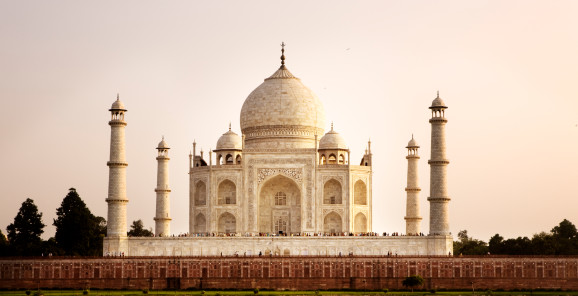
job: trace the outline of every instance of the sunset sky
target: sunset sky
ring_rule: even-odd
[[[248,95],[279,67],[280,42],[286,42],[286,65],[291,72],[316,93],[324,105],[328,132],[331,121],[350,147],[352,164],[358,164],[370,137],[373,155],[373,230],[377,232],[405,232],[406,145],[413,133],[421,148],[420,171],[422,230],[429,232],[429,194],[430,112],[428,108],[438,92],[449,108],[446,112],[451,230],[454,235],[466,228],[471,236],[486,241],[496,233],[508,238],[548,231],[565,218],[578,225],[578,1],[142,1],[0,1],[0,6],[0,139],[1,187],[0,227],[4,234],[25,198],[32,198],[43,213],[46,239],[54,234],[54,213],[71,186],[75,188],[93,213],[106,218],[106,206],[110,133],[108,110],[118,94],[128,110],[126,114],[128,221],[143,219],[146,227],[154,227],[156,172],[156,146],[163,135],[170,146],[171,227],[174,234],[188,232],[188,155],[194,139],[198,150],[210,151],[231,122],[233,131],[240,134],[239,119],[241,106]]]

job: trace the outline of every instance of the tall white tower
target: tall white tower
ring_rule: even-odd
[[[444,110],[448,108],[440,97],[438,92],[437,97],[433,100],[431,108],[432,112],[432,117],[429,121],[431,125],[431,157],[428,162],[430,166],[430,196],[428,200],[430,203],[430,235],[450,235],[449,222],[449,203],[450,199],[447,189],[447,168],[449,161],[446,157],[446,151],[445,128],[447,121]]]
[[[418,166],[418,161],[420,158],[418,151],[419,147],[412,134],[412,138],[407,145],[408,153],[406,157],[408,161],[407,180],[407,186],[405,189],[407,195],[406,204],[406,215],[404,219],[406,220],[406,235],[419,235],[421,232],[421,222],[422,218],[420,215],[419,198],[419,194],[421,190],[419,187]]]
[[[117,99],[109,110],[111,113],[111,120],[108,122],[111,127],[110,159],[107,163],[109,170],[109,178],[108,197],[105,201],[108,203],[107,224],[107,237],[113,238],[118,237],[122,238],[127,236],[126,207],[128,200],[126,193],[126,170],[127,164],[125,156],[125,128],[127,124],[124,120],[124,113],[127,111],[117,95]]]
[[[163,137],[157,148],[158,152],[157,160],[158,164],[157,177],[157,186],[155,190],[156,194],[156,215],[154,219],[155,221],[155,232],[156,236],[170,236],[170,221],[173,220],[169,217],[170,211],[170,202],[169,195],[171,191],[168,184],[169,180],[168,162],[169,162],[168,152],[169,148]]]

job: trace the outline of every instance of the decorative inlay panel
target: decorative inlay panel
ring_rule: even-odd
[[[290,178],[297,182],[299,184],[303,183],[302,182],[302,169],[288,168],[282,168],[278,169],[274,168],[263,168],[258,170],[257,179],[257,184],[260,184],[265,179],[269,176],[276,175],[280,174]]]

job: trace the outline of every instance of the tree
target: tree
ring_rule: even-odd
[[[491,252],[491,254],[503,254],[503,244],[504,238],[498,234],[495,234],[494,236],[490,238],[489,243],[489,252]]]
[[[97,256],[102,254],[102,240],[100,223],[103,218],[94,216],[80,197],[75,188],[70,188],[68,193],[57,210],[57,217],[52,224],[56,227],[55,240],[57,245],[62,251],[63,255]]]
[[[14,255],[21,255],[25,256],[36,255],[41,255],[41,246],[42,240],[40,236],[44,231],[45,224],[42,223],[42,213],[39,213],[37,207],[32,199],[27,198],[22,204],[17,215],[14,219],[14,222],[7,226],[8,235],[8,239],[10,243],[10,248]]]
[[[480,240],[469,238],[467,234],[467,230],[463,230],[458,233],[459,240],[454,242],[454,254],[475,255],[483,255],[488,253],[488,247],[486,243]]]
[[[0,256],[8,256],[9,254],[9,253],[8,246],[9,248],[8,242],[6,237],[0,229]]]
[[[141,219],[134,221],[130,227],[132,229],[128,232],[128,236],[139,237],[146,237],[153,236],[152,228],[151,230],[144,229],[144,227],[143,223]]]
[[[421,286],[422,285],[424,280],[421,276],[417,275],[413,275],[405,278],[402,282],[402,284],[403,286],[411,288],[412,293],[413,292],[413,288],[417,286]]]
[[[566,219],[564,219],[559,225],[554,227],[551,232],[556,242],[556,255],[571,255],[578,254],[578,232],[575,225]]]

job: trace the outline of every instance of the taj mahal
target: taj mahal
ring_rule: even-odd
[[[422,233],[419,203],[420,191],[418,174],[419,146],[413,136],[407,145],[406,232],[397,236],[372,233],[372,152],[370,141],[362,158],[352,162],[347,144],[331,123],[328,132],[323,105],[317,96],[286,68],[284,50],[282,46],[281,66],[247,96],[240,113],[240,135],[229,128],[219,139],[215,149],[206,153],[198,151],[195,142],[189,159],[189,233],[185,236],[171,236],[170,223],[169,146],[164,138],[158,145],[155,224],[154,237],[128,237],[126,212],[129,201],[126,194],[125,115],[127,110],[118,96],[111,108],[111,131],[108,196],[107,235],[104,239],[103,253],[130,256],[247,256],[365,255],[376,256],[397,254],[402,255],[447,255],[453,252],[453,239],[449,229],[447,174],[448,161],[445,146],[446,105],[438,94],[431,104],[431,139],[429,211],[430,226],[429,233]]]

